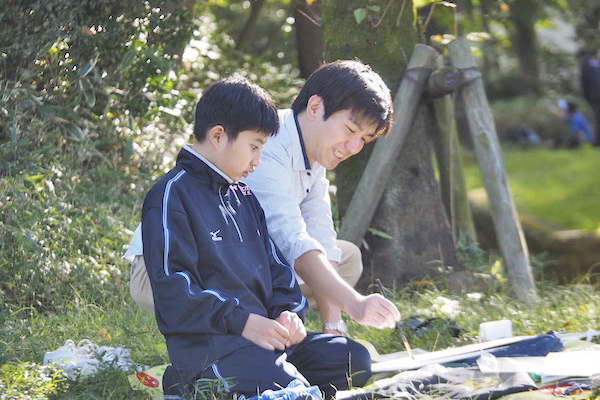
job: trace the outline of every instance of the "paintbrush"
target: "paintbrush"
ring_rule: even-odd
[[[397,329],[400,335],[406,350],[411,359],[414,359],[414,355],[411,347],[401,326],[400,322],[399,321],[396,325],[396,329]],[[376,278],[376,282],[378,285],[382,295],[387,299],[387,297],[385,293],[384,288],[379,278]]]

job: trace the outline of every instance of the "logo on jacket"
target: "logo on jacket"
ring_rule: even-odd
[[[250,196],[251,194],[250,188],[247,186],[246,185],[240,186],[242,185],[238,186],[238,187],[245,197],[246,196]]]
[[[211,238],[214,241],[222,241],[222,237],[220,236],[218,236],[220,232],[220,228],[219,230],[213,231],[210,232]]]

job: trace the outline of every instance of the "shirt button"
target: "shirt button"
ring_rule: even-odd
[[[311,176],[311,172],[307,172],[307,175],[310,176]]]
[[[306,193],[309,193],[309,189],[306,189]]]

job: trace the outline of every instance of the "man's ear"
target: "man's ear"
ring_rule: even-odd
[[[217,150],[226,140],[226,133],[224,129],[221,125],[215,125],[209,129],[207,133],[206,138],[214,149]]]
[[[306,110],[306,114],[309,120],[312,121],[319,118],[323,119],[324,111],[324,101],[322,97],[318,95],[313,95],[308,99]]]

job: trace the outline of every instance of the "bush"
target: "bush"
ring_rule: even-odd
[[[0,28],[0,53],[6,54],[6,60],[2,65],[2,75],[8,79],[29,83],[46,96],[62,97],[63,103],[73,110],[82,105],[93,110],[95,114],[103,114],[111,94],[101,88],[112,87],[112,92],[118,92],[131,111],[145,112],[148,100],[145,96],[149,76],[157,75],[157,71],[168,71],[174,64],[172,56],[164,51],[175,43],[187,43],[191,34],[191,14],[176,8],[171,14],[165,11],[179,2],[166,0],[147,2],[124,2],[113,0],[51,0],[43,2],[27,1],[10,1],[3,3]]]
[[[75,293],[84,293],[87,301],[102,305],[126,285],[128,265],[120,259],[139,219],[143,197],[155,177],[172,167],[175,154],[192,135],[193,109],[204,88],[222,77],[232,74],[244,75],[269,90],[280,103],[288,105],[299,89],[297,73],[290,65],[278,66],[233,50],[233,40],[219,32],[213,17],[205,15],[188,24],[193,38],[181,68],[171,62],[172,70],[148,71],[137,62],[138,52],[130,62],[121,57],[114,60],[104,59],[110,46],[103,42],[91,47],[74,39],[77,29],[65,29],[61,40],[73,44],[63,48],[54,45],[38,58],[22,49],[21,64],[11,66],[17,73],[11,78],[0,79],[0,244],[0,305],[11,307],[35,307],[40,310],[62,310],[66,304],[79,301]],[[153,15],[139,21],[146,28],[122,26],[125,33],[140,35],[152,26]],[[36,14],[42,7],[53,7],[49,19],[57,18],[64,5],[54,9],[56,2],[27,4]],[[65,26],[76,26],[86,18],[65,11]],[[18,33],[22,42],[34,45],[36,35],[47,34],[33,30],[30,34]],[[8,11],[23,13],[24,5],[13,3],[2,16],[6,20]],[[107,0],[98,4],[120,10],[115,3]],[[78,68],[71,70],[62,64],[69,51],[69,64]],[[86,67],[83,62],[89,55],[98,60]],[[158,11],[145,5],[142,9],[147,13],[158,15]],[[123,44],[115,43],[116,52],[127,51]],[[159,53],[168,40],[153,46]],[[143,96],[143,101],[134,101],[136,96]],[[23,22],[17,29],[27,30]],[[81,7],[93,7],[85,1]],[[8,42],[0,40],[5,50]],[[89,9],[73,7],[80,12]]]

